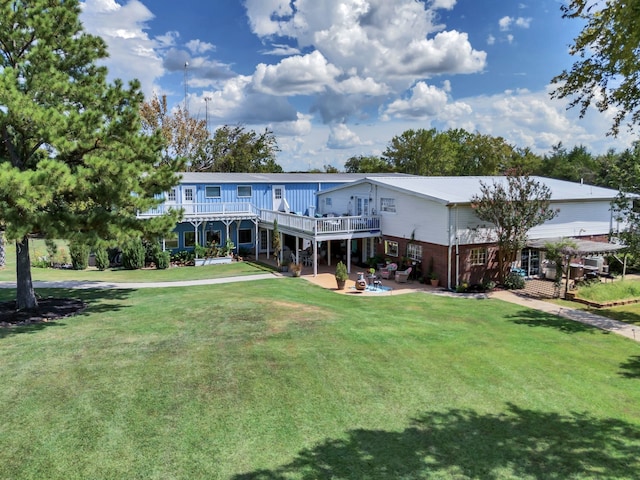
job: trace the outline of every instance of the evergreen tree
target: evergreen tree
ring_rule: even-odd
[[[49,238],[67,238],[94,244],[100,239],[120,239],[144,232],[160,234],[174,227],[176,216],[166,216],[147,221],[136,219],[137,212],[146,211],[158,203],[157,196],[178,182],[171,168],[159,165],[162,140],[159,134],[149,135],[142,134],[139,112],[143,99],[137,80],[125,87],[119,79],[110,85],[106,80],[107,70],[96,63],[107,56],[106,45],[101,38],[87,34],[79,21],[80,5],[78,0],[16,0],[0,2],[0,223],[5,226],[7,239],[16,242],[17,270],[17,309],[26,309],[38,306],[31,277],[28,242],[30,234],[37,233]]]

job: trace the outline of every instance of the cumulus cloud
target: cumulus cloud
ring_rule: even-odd
[[[253,87],[258,91],[274,95],[306,95],[323,92],[327,86],[333,84],[336,77],[342,73],[337,67],[328,63],[326,59],[318,50],[303,56],[298,55],[284,59],[277,65],[258,64],[253,77]]]
[[[186,43],[186,47],[194,54],[200,54],[215,50],[215,46],[210,43],[195,39],[190,41]]]
[[[395,100],[385,109],[382,118],[385,120],[391,117],[402,118],[423,119],[430,116],[434,116],[446,107],[448,101],[447,92],[432,85],[428,85],[424,82],[419,82],[412,88],[408,98]]]
[[[147,22],[154,18],[152,12],[138,0],[131,0],[124,6],[119,4],[114,0],[84,0],[80,17],[86,30],[90,33],[101,36],[107,44],[110,57],[104,60],[112,78],[120,78],[126,81],[136,78],[140,80],[145,91],[149,94],[156,86],[156,80],[164,74],[162,60],[157,50],[161,42],[151,39],[145,31]],[[170,41],[170,37],[166,37],[164,41]]]
[[[336,124],[330,125],[330,133],[327,142],[327,147],[331,149],[346,149],[360,146],[364,144],[357,135],[341,122],[340,124]]]

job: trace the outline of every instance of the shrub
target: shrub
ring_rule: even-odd
[[[145,264],[149,264],[153,262],[155,263],[158,256],[162,251],[159,243],[151,241],[142,241],[145,248]]]
[[[109,259],[108,253],[106,248],[99,246],[94,249],[94,253],[96,266],[100,271],[102,271],[108,268],[110,264]]]
[[[170,265],[171,256],[169,252],[167,251],[160,251],[155,259],[156,268],[159,269],[167,269]]]
[[[187,264],[193,261],[194,257],[194,253],[190,251],[183,250],[170,255],[171,261],[180,264]]]
[[[457,294],[458,293],[466,293],[469,287],[470,286],[466,283],[464,282],[462,283],[457,285],[455,290]]]
[[[341,260],[336,266],[335,277],[338,281],[346,281],[348,278],[348,274],[346,266]]]
[[[505,279],[504,284],[505,289],[523,289],[525,286],[525,279],[520,275],[516,273],[509,273]]]
[[[129,270],[142,269],[145,265],[145,260],[146,250],[140,239],[128,241],[124,246],[122,253],[122,264],[125,269]]]
[[[72,268],[75,270],[85,270],[88,266],[88,259],[90,251],[90,247],[83,243],[76,241],[69,241],[69,251],[71,258]]]

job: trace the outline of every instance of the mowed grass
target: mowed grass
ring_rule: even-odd
[[[49,268],[38,268],[32,267],[31,272],[33,281],[56,281],[115,282],[164,282],[222,278],[232,276],[238,276],[253,275],[273,271],[270,267],[254,262],[234,262],[230,264],[196,267],[176,267],[163,270],[153,269],[127,270],[120,268],[100,271],[94,267],[79,271],[67,269]],[[15,245],[7,244],[6,266],[0,270],[0,281],[16,282],[16,268]],[[47,252],[43,240],[31,240],[30,245],[31,260]],[[61,243],[61,248],[67,248]]]
[[[287,279],[187,288],[95,291],[39,291],[43,294],[80,296],[90,303],[84,314],[51,323],[0,331],[0,405],[0,479],[158,478],[203,479],[529,479],[636,478],[640,467],[640,354],[637,342],[501,301],[452,298],[413,294],[375,298],[338,295],[297,279]],[[11,299],[13,291],[1,291],[0,296]]]

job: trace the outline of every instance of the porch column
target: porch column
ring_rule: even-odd
[[[314,277],[316,277],[318,272],[318,243],[317,238],[314,237],[313,242],[313,273]]]
[[[296,234],[295,241],[295,263],[298,264],[300,263],[299,256],[299,238]]]
[[[327,265],[330,266],[331,266],[331,240],[330,240],[326,242],[327,244]]]
[[[257,219],[255,222],[254,220],[255,232],[254,242],[255,252],[255,256],[256,260],[258,260],[259,250],[259,243],[258,245],[259,239],[259,229]]]
[[[346,242],[345,242],[347,246],[346,251],[347,249],[347,270],[350,275],[351,271],[351,244],[350,240],[346,240]]]

